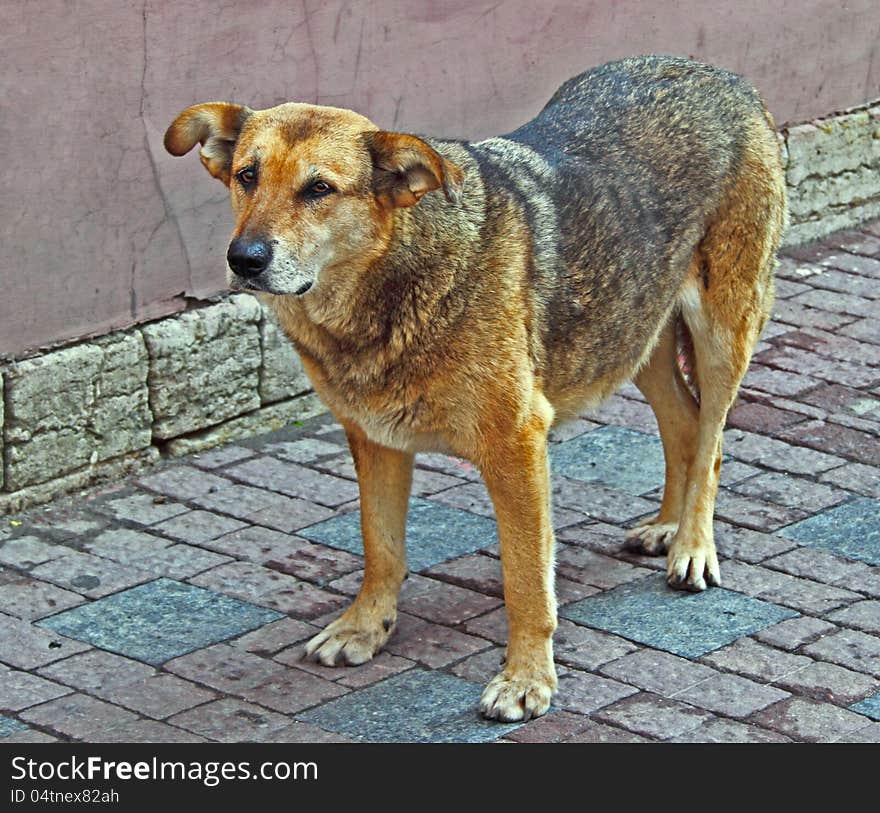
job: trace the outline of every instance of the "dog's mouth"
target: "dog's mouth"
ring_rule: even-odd
[[[232,283],[229,286],[231,290],[238,291],[260,292],[278,295],[291,295],[299,297],[308,292],[314,285],[313,281],[305,282],[293,291],[274,291],[270,285],[262,284],[253,279],[248,279],[235,276]]]

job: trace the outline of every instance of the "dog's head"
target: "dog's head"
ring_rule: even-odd
[[[333,274],[366,266],[387,247],[394,209],[415,205],[425,193],[442,189],[450,202],[459,199],[464,173],[420,139],[410,135],[381,131],[365,117],[344,109],[292,103],[260,111],[229,103],[205,103],[187,109],[177,117],[165,134],[165,148],[176,157],[201,144],[200,158],[209,173],[229,187],[232,206],[237,221],[227,252],[229,286],[236,290],[253,290],[298,296],[332,283]]]

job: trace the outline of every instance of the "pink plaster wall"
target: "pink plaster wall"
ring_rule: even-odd
[[[125,326],[185,307],[185,299],[222,291],[224,242],[231,224],[223,187],[205,174],[194,156],[173,160],[160,145],[164,129],[181,109],[200,100],[234,100],[259,108],[292,99],[356,108],[384,127],[472,138],[503,132],[531,117],[564,79],[588,67],[621,56],[649,52],[688,55],[742,72],[761,88],[779,122],[804,120],[880,96],[880,6],[874,1],[783,0],[709,3],[690,0],[573,2],[450,0],[300,0],[213,3],[182,0],[76,0],[0,0],[0,51],[4,58],[4,81],[0,90],[3,194],[0,198],[0,356],[14,357],[39,346]]]

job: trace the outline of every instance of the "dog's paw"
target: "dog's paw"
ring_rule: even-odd
[[[480,712],[487,718],[507,722],[525,721],[545,714],[549,708],[551,699],[556,690],[557,682],[555,672],[545,675],[540,674],[522,675],[511,673],[505,670],[490,681],[483,692],[480,704]]]
[[[304,656],[329,667],[336,666],[356,666],[367,662],[377,653],[386,642],[395,628],[396,620],[392,618],[382,620],[377,623],[365,623],[356,616],[346,613],[332,622],[306,644]]]
[[[709,586],[721,586],[721,577],[717,555],[712,545],[686,545],[676,542],[669,550],[667,561],[667,582],[671,588],[700,592],[705,590]]]
[[[640,523],[627,531],[625,545],[627,549],[651,555],[661,555],[666,553],[678,529],[678,525],[674,523],[659,523],[656,518]]]

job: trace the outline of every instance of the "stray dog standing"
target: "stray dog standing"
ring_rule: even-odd
[[[453,454],[478,464],[496,509],[509,633],[505,667],[484,690],[480,708],[487,717],[513,721],[545,713],[556,687],[551,640],[556,624],[547,440],[550,427],[599,402],[632,378],[657,415],[666,461],[665,489],[659,513],[630,534],[646,553],[666,554],[670,586],[698,591],[721,582],[711,528],[725,419],[772,305],[775,256],[787,219],[784,177],[773,121],[756,91],[739,76],[677,57],[642,57],[604,65],[565,82],[537,117],[509,135],[472,143],[386,132],[351,110],[290,103],[260,112],[229,103],[201,103],[182,112],[165,133],[167,151],[180,156],[200,143],[204,167],[228,186],[237,221],[227,256],[231,289],[257,292],[270,304],[299,353],[315,389],[346,431],[358,476],[365,561],[364,583],[350,608],[309,643],[306,651],[325,665],[365,663],[383,646],[395,626],[398,591],[407,572],[404,535],[414,453],[428,449]],[[698,404],[677,366],[677,337],[685,334],[699,393]]]

